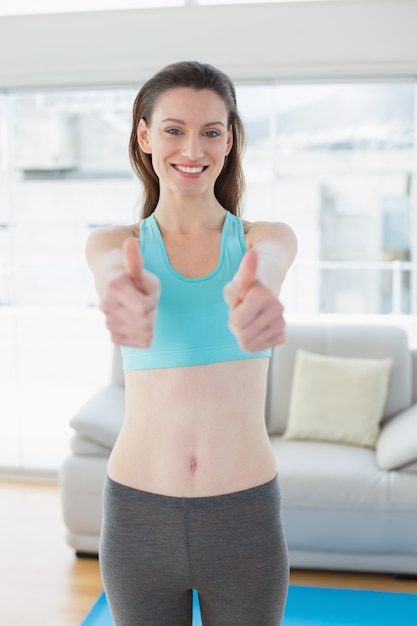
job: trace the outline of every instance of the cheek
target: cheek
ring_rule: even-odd
[[[222,150],[219,150],[217,156],[216,160],[218,163],[221,170],[223,168],[227,158],[226,152],[223,148]]]
[[[161,146],[157,143],[153,143],[153,148],[151,154],[151,161],[154,169],[157,173],[160,171],[165,159],[165,153]]]

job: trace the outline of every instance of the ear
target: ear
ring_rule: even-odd
[[[226,149],[226,156],[229,154],[232,148],[233,144],[233,132],[232,127],[230,124],[228,131]]]
[[[150,143],[149,138],[149,132],[148,128],[144,119],[142,118],[139,123],[137,131],[137,138],[139,145],[143,152],[150,154],[152,152]]]

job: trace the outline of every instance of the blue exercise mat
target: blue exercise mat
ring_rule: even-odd
[[[114,626],[114,623],[110,614],[106,598],[104,591],[98,599],[80,626]],[[198,600],[198,595],[194,590],[193,595],[193,619],[192,626],[202,626],[202,624]]]
[[[290,585],[284,618],[282,626],[417,626],[417,594],[363,590],[315,587]],[[80,626],[114,626],[107,604],[105,594],[102,593]],[[197,595],[194,591],[193,614],[193,626],[202,626]]]

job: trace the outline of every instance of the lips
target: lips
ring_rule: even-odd
[[[199,174],[203,172],[209,166],[187,166],[175,164],[172,166],[178,171],[187,174]]]

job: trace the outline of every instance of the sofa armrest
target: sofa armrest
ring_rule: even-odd
[[[413,404],[410,408],[399,413],[383,426],[378,440],[376,446],[376,460],[379,467],[386,470],[397,469],[417,462],[417,404]]]
[[[113,447],[121,427],[123,419],[125,403],[124,396],[124,389],[117,385],[109,385],[97,391],[84,405],[83,404],[70,421],[71,427],[81,436],[108,448],[111,450]]]

